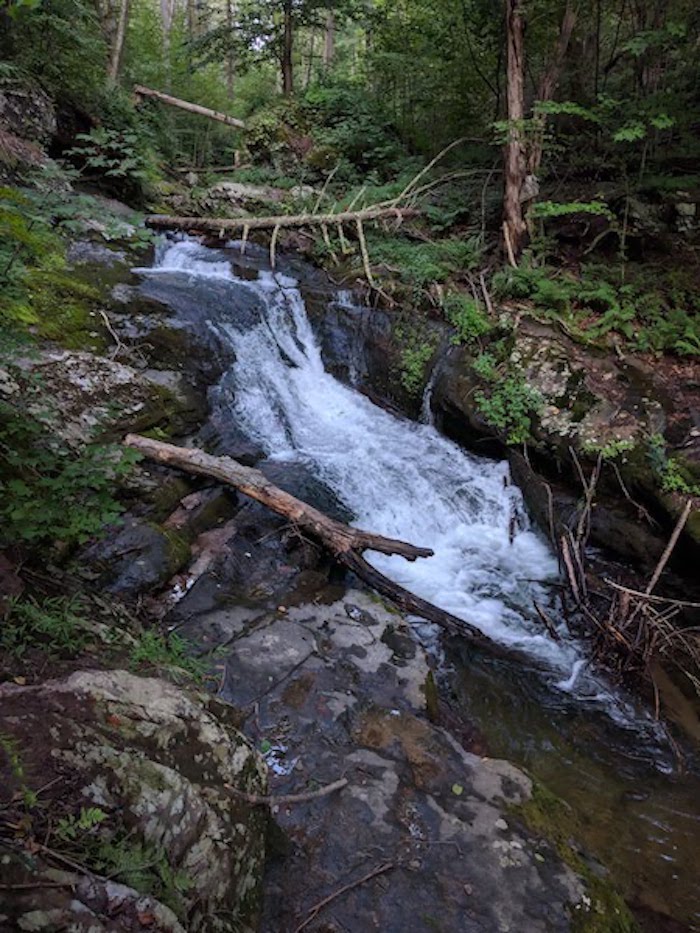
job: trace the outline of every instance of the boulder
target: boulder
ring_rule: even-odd
[[[54,104],[50,97],[36,84],[27,82],[0,85],[0,128],[15,136],[41,146],[47,146],[56,131],[56,114]]]
[[[230,791],[264,793],[267,767],[246,739],[237,731],[225,706],[156,678],[141,678],[125,671],[91,671],[76,672],[65,679],[30,687],[7,684],[0,687],[0,728],[6,748],[11,745],[21,766],[5,766],[0,797],[5,808],[26,789],[46,788],[24,839],[21,834],[6,845],[1,874],[11,884],[0,889],[0,929],[97,931],[150,930],[196,933],[254,930],[264,855],[265,819],[261,812]],[[72,833],[65,831],[89,808],[97,808],[88,824]]]

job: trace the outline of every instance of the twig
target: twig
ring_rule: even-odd
[[[655,587],[673,551],[692,509],[692,500],[688,499],[684,509],[676,525],[669,541],[645,590],[645,595],[651,594]]]
[[[356,226],[360,248],[365,274],[370,287],[374,287],[374,282],[372,274],[368,251],[363,228],[362,221],[358,218],[356,222]]]
[[[700,603],[682,600],[677,600],[665,597],[654,595],[630,588],[604,577],[605,583],[614,589],[636,597],[644,602],[653,602],[662,603],[683,608],[700,608]]]
[[[379,866],[368,873],[359,879],[345,885],[313,906],[310,911],[306,919],[295,929],[294,933],[299,933],[309,925],[317,916],[323,908],[343,894],[380,875],[396,867],[393,863],[389,862]]]
[[[111,352],[111,359],[115,358],[124,347],[124,345],[114,330],[105,311],[99,308],[99,312],[102,318],[106,328],[116,345]]]
[[[340,167],[340,163],[339,161],[326,178],[313,209],[314,214],[318,213],[322,201],[330,182]]]
[[[225,786],[231,793],[253,805],[285,805],[305,802],[317,799],[328,795],[347,786],[348,782],[347,778],[342,778],[317,790],[297,794],[283,795],[266,795],[250,794],[239,790],[227,784]]]

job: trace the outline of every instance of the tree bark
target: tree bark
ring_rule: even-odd
[[[566,8],[552,57],[539,82],[537,99],[541,102],[547,102],[552,100],[560,79],[563,65],[577,17],[577,12],[572,3],[568,2]],[[539,114],[536,118],[536,123],[528,156],[528,169],[530,174],[536,175],[541,165],[543,150],[544,133],[546,125],[546,114]]]
[[[521,199],[521,192],[526,176],[527,168],[523,135],[524,105],[524,79],[525,73],[524,50],[524,27],[523,12],[524,0],[505,0],[507,55],[506,71],[507,81],[507,100],[508,136],[504,150],[504,239],[507,253],[517,262],[526,241],[526,227]]]
[[[324,42],[323,63],[326,68],[330,68],[333,63],[335,52],[335,16],[332,10],[329,10],[326,18]]]
[[[391,599],[403,610],[434,622],[454,634],[458,634],[487,649],[492,653],[512,654],[489,640],[479,629],[412,594],[373,568],[361,555],[367,549],[390,555],[399,555],[410,561],[434,555],[432,550],[351,527],[335,520],[272,484],[260,471],[242,465],[232,458],[211,456],[198,449],[180,447],[130,433],[123,442],[152,459],[187,472],[214,478],[237,489],[245,495],[263,504],[321,542],[332,555],[372,587]]]
[[[108,68],[108,80],[111,85],[116,85],[119,75],[121,64],[129,15],[130,4],[130,0],[121,0],[121,3],[116,34],[112,45],[109,65]]]
[[[289,97],[293,95],[294,88],[293,69],[293,4],[292,0],[284,0],[283,34],[281,64],[282,68],[282,77],[283,93],[285,97]]]
[[[172,96],[140,85],[134,85],[134,93],[138,103],[139,97],[151,97],[167,105],[179,108],[237,128],[245,129],[245,123],[228,115]]]
[[[394,218],[399,219],[416,216],[420,213],[417,209],[387,208],[368,208],[360,211],[350,211],[328,214],[283,215],[268,217],[254,217],[230,219],[222,219],[206,217],[184,217],[165,215],[151,215],[146,218],[146,224],[152,228],[185,231],[194,231],[220,235],[236,231],[290,227],[334,225]]]
[[[226,58],[226,77],[227,91],[229,99],[233,99],[235,79],[235,61],[232,43],[233,42],[234,20],[234,10],[233,6],[234,0],[226,0],[226,19],[229,42],[229,47]]]

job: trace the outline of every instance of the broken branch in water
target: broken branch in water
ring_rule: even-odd
[[[238,489],[242,493],[261,503],[318,539],[334,557],[370,586],[390,599],[404,611],[433,622],[453,634],[458,634],[489,651],[512,656],[513,651],[499,646],[486,637],[478,628],[409,592],[372,567],[362,556],[363,550],[371,550],[390,555],[399,555],[410,561],[434,555],[432,550],[349,526],[332,518],[274,485],[258,470],[244,466],[232,458],[212,456],[197,448],[185,448],[130,433],[125,439],[125,444],[160,462],[198,475],[209,476]]]

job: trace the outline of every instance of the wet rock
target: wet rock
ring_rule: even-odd
[[[188,563],[191,555],[189,543],[185,535],[174,529],[167,529],[134,516],[127,516],[120,527],[107,538],[97,541],[82,553],[81,560],[98,574],[100,588],[112,593],[131,597],[148,592],[164,584]]]
[[[123,433],[124,429],[144,430],[158,425],[181,429],[201,416],[198,400],[192,396],[179,375],[152,374],[150,379],[130,366],[108,358],[81,351],[60,351],[44,350],[22,362],[23,371],[41,378],[41,393],[34,402],[30,385],[28,395],[28,409],[38,417],[44,419],[65,439],[71,442],[86,442],[109,432]],[[45,401],[47,395],[52,399],[53,409],[47,413]],[[52,412],[61,412],[60,422]]]
[[[348,891],[309,925],[309,930],[342,929],[501,931],[568,931],[573,911],[587,911],[596,896],[587,894],[587,881],[564,863],[551,844],[529,831],[515,813],[534,793],[529,778],[510,764],[470,754],[426,718],[426,688],[430,668],[426,652],[403,619],[366,594],[352,591],[333,603],[305,603],[254,619],[251,614],[222,626],[221,610],[199,615],[210,639],[219,626],[226,645],[219,653],[225,660],[223,695],[250,710],[243,727],[258,742],[271,770],[272,795],[301,792],[346,776],[350,784],[341,791],[307,804],[273,807],[275,818],[289,842],[267,868],[263,931],[269,933],[298,926],[322,897],[387,862],[393,869]]]
[[[82,671],[37,687],[0,686],[1,732],[15,740],[23,758],[24,780],[31,786],[51,784],[43,803],[61,812],[80,812],[80,807],[98,807],[104,815],[96,831],[102,852],[144,863],[138,892],[118,882],[129,870],[120,866],[110,879],[81,872],[56,873],[39,851],[34,859],[13,859],[13,877],[26,886],[26,893],[0,891],[0,913],[14,930],[185,930],[204,933],[254,929],[264,846],[264,816],[229,791],[229,786],[251,794],[265,791],[265,766],[245,738],[208,706],[207,700],[158,679],[137,677],[124,671]],[[5,804],[17,786],[17,773],[5,782]],[[171,875],[149,873],[146,863],[163,863]],[[56,887],[41,888],[40,878],[51,878]],[[148,890],[149,879],[159,891],[156,897]],[[177,884],[163,882],[166,877],[179,878]],[[77,880],[75,892],[68,886]]]

